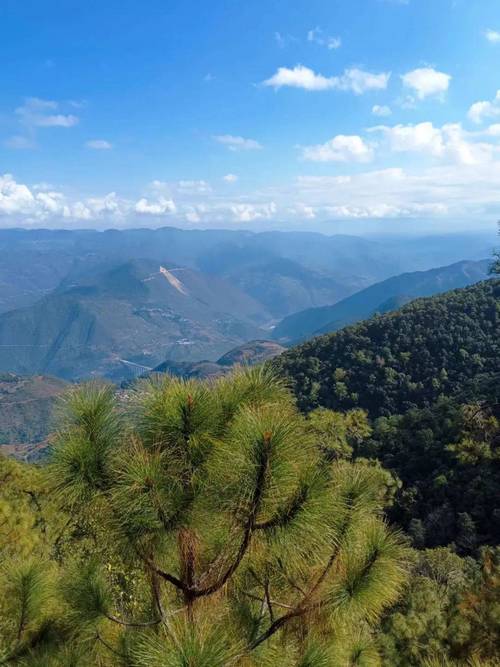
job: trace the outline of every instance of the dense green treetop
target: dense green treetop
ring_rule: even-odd
[[[416,547],[451,545],[460,553],[474,555],[480,545],[496,545],[500,534],[500,412],[497,406],[475,404],[458,406],[451,399],[442,399],[429,408],[413,409],[404,414],[376,419],[371,435],[356,446],[354,455],[377,459],[400,480],[401,486],[396,493],[393,504],[389,511],[391,519],[404,528],[412,537]]]
[[[329,335],[318,337],[281,355],[271,363],[290,382],[300,408],[307,411],[320,406],[336,410],[363,408],[372,417],[403,413],[412,408],[430,406],[440,395],[453,396],[465,395],[471,384],[499,372],[500,311],[499,282],[494,279],[427,299],[418,299],[397,312],[373,318]],[[474,392],[476,398],[480,389],[477,385]]]
[[[0,663],[37,666],[42,664],[219,667],[226,665],[263,667],[344,664],[363,658],[364,664],[381,664],[374,637],[382,614],[397,599],[405,581],[411,553],[402,538],[388,528],[381,515],[387,495],[386,476],[379,467],[365,462],[331,461],[321,445],[332,441],[316,419],[314,427],[296,410],[292,395],[268,369],[256,368],[208,383],[156,377],[138,386],[125,413],[117,407],[112,389],[91,384],[69,392],[49,471],[50,495],[74,524],[83,527],[83,542],[74,541],[75,551],[48,548],[48,565],[14,559],[0,582],[4,592],[4,626],[0,630]],[[346,436],[355,440],[363,420],[354,418],[344,423]]]

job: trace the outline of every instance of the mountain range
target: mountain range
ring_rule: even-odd
[[[181,230],[173,228],[156,229],[92,231],[0,230],[0,370],[24,375],[49,374],[73,381],[100,375],[118,382],[148,372],[164,362],[171,364],[216,363],[227,352],[250,341],[274,338],[278,343],[294,341],[334,322],[334,327],[383,309],[388,309],[416,296],[431,294],[484,278],[484,261],[475,267],[475,261],[489,255],[495,239],[489,235],[412,238],[368,238],[310,233]],[[403,271],[424,271],[465,257],[470,261],[458,268],[446,267],[430,277],[412,275],[394,278]]]
[[[315,335],[332,332],[369,317],[376,313],[383,313],[395,310],[417,297],[426,297],[453,289],[470,285],[487,278],[490,263],[489,259],[479,261],[461,261],[448,266],[433,269],[402,274],[374,284],[332,305],[300,311],[285,318],[273,330],[273,339],[285,344],[294,344]]]
[[[187,230],[165,227],[160,229],[112,230],[36,230],[10,229],[0,230],[0,313],[30,305],[55,289],[69,273],[103,265],[112,266],[132,260],[148,259],[185,267],[228,280],[266,306],[274,318],[279,319],[298,310],[330,304],[369,285],[406,271],[425,270],[466,259],[475,260],[490,256],[496,241],[494,233],[462,234],[443,236],[379,238],[299,232],[253,232],[238,230]]]
[[[236,288],[214,276],[203,275],[190,269],[160,264],[150,260],[135,260],[96,272],[92,270],[80,275],[77,282],[64,280],[59,288],[33,305],[0,315],[0,367],[21,374],[46,373],[68,379],[80,379],[94,375],[118,379],[141,367],[152,368],[165,359],[190,360],[217,358],[231,348],[245,341],[260,337],[260,326],[269,316],[260,304]]]

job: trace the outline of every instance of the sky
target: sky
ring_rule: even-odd
[[[0,227],[126,228],[164,226],[323,230],[491,230],[500,214],[500,1],[492,0],[201,0],[0,0],[0,57],[3,64],[0,91]]]

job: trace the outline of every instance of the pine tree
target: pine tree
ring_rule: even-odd
[[[124,406],[117,404],[112,388],[91,384],[74,389],[67,395],[50,471],[55,497],[93,532],[92,548],[76,555],[58,572],[53,607],[59,615],[52,664],[59,664],[64,650],[64,664],[172,667],[268,666],[380,665],[371,633],[384,609],[396,600],[405,581],[408,550],[399,536],[389,530],[382,519],[386,478],[379,466],[326,459],[317,441],[318,434],[297,411],[288,389],[268,370],[260,368],[243,371],[211,383],[156,377],[139,384]],[[38,649],[37,638],[48,619],[37,606],[28,625],[21,623],[19,607],[12,611],[12,632],[5,650],[5,664],[40,665],[46,643]],[[16,655],[29,655],[34,662],[16,662]]]

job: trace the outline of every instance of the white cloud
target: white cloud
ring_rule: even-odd
[[[379,117],[388,117],[388,116],[392,115],[392,111],[390,107],[385,105],[374,105],[372,108],[372,114]]]
[[[34,198],[29,188],[23,184],[18,184],[10,174],[5,174],[0,177],[0,215],[8,215],[30,211],[34,202]]]
[[[274,75],[263,82],[263,85],[278,89],[284,87],[292,87],[312,91],[334,89],[353,92],[358,95],[371,90],[381,90],[386,89],[390,78],[390,73],[371,73],[358,68],[346,69],[341,76],[326,77],[316,73],[311,69],[302,65],[297,65],[292,69],[285,67],[280,67]]]
[[[325,35],[322,29],[318,27],[309,30],[307,34],[307,41],[312,42],[325,47],[329,50],[335,50],[341,47],[342,41],[340,37],[336,36],[329,36]]]
[[[370,162],[373,158],[373,150],[360,136],[354,135],[338,135],[323,144],[302,147],[302,158],[309,161],[324,162]]]
[[[500,124],[492,124],[487,128],[485,132],[488,136],[499,137],[500,137]]]
[[[157,200],[151,201],[145,198],[142,198],[137,201],[135,205],[135,212],[140,214],[155,215],[171,214],[176,213],[177,209],[173,200],[163,197],[159,197]]]
[[[277,211],[277,206],[273,201],[265,204],[251,204],[247,203],[235,204],[229,206],[229,209],[235,221],[240,222],[250,222],[261,219],[269,219],[273,218]]]
[[[500,185],[500,161],[486,165],[474,166],[457,164],[410,170],[395,168],[378,170],[343,176],[300,176],[294,188],[289,190],[289,197],[294,196],[307,205],[313,206],[318,218],[431,218],[448,216],[452,219],[470,217],[476,219],[489,213],[495,215],[498,205],[498,189]]]
[[[262,149],[262,145],[257,141],[255,140],[227,134],[225,135],[214,135],[214,140],[221,144],[226,146],[229,150],[233,151],[256,150]]]
[[[234,183],[238,180],[238,176],[234,174],[230,173],[222,177],[222,180],[228,183]]]
[[[306,205],[300,202],[288,209],[289,213],[296,217],[307,220],[312,220],[316,218],[316,211],[314,206]]]
[[[105,213],[117,214],[122,215],[124,203],[120,200],[115,192],[112,192],[102,197],[95,197],[87,199],[85,203],[95,215],[99,215]]]
[[[386,126],[379,126],[371,129],[370,131],[383,133],[389,145],[390,150],[394,152],[421,152],[436,156],[442,155],[444,148],[442,134],[438,128],[435,128],[431,122],[424,122],[416,125],[397,125],[392,127]]]
[[[112,144],[106,140],[100,139],[96,139],[94,140],[90,140],[85,143],[85,147],[95,150],[109,150],[112,148]]]
[[[72,127],[79,122],[79,118],[72,114],[67,114],[57,113],[59,104],[54,101],[31,97],[25,100],[24,104],[16,109],[16,113],[23,124],[29,127],[63,127],[67,128]]]
[[[484,34],[487,40],[492,43],[500,43],[500,32],[493,30],[490,29],[486,30]]]
[[[431,96],[442,96],[448,89],[452,77],[445,73],[436,70],[430,67],[426,67],[413,70],[405,74],[401,78],[405,87],[413,90],[418,99],[424,99]]]
[[[499,148],[494,144],[478,141],[476,134],[465,131],[459,123],[450,123],[437,128],[430,122],[424,122],[414,125],[379,126],[370,129],[370,132],[378,132],[382,134],[386,141],[390,151],[398,153],[418,153],[460,164],[469,165],[477,165],[486,163],[492,160]]]
[[[471,106],[468,112],[468,116],[471,121],[477,124],[482,123],[485,119],[500,116],[500,90],[498,90],[493,101],[478,101]]]
[[[53,115],[42,115],[35,119],[33,119],[33,125],[40,127],[63,127],[67,128],[72,127],[77,124],[79,120],[77,116],[69,114],[68,115],[60,114],[55,114]]]

